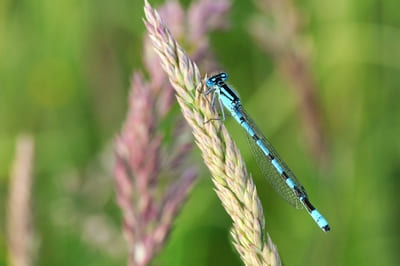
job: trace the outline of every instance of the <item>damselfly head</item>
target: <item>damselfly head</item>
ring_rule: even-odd
[[[218,74],[219,76],[222,80],[223,81],[227,80],[228,76],[226,73],[222,72],[223,73]]]
[[[207,79],[206,84],[209,88],[210,87],[217,85],[221,85],[228,77],[228,75],[226,73],[222,72]]]

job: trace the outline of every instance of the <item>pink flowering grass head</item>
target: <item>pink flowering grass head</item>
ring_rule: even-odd
[[[145,79],[141,71],[135,71],[132,78],[132,83],[129,98],[129,108],[124,125],[115,142],[116,162],[114,171],[117,196],[117,201],[123,213],[123,230],[128,246],[128,265],[147,265],[164,244],[180,208],[184,202],[197,176],[197,170],[188,164],[188,160],[193,144],[188,125],[181,116],[173,117],[170,112],[174,104],[175,91],[168,81],[167,77],[160,67],[161,62],[158,56],[151,48],[150,38],[144,38],[144,64],[150,79]],[[175,1],[168,1],[164,6],[160,8],[160,12],[171,27],[172,31],[185,43],[189,46],[193,56],[206,55],[200,62],[207,62],[203,65],[216,66],[215,61],[209,51],[209,40],[206,33],[224,25],[225,15],[229,6],[227,0],[221,0],[213,2],[206,0],[199,0],[186,11]],[[171,132],[165,132],[161,125],[164,118],[172,122]],[[216,12],[213,19],[204,15],[212,10]],[[210,23],[201,23],[200,18],[208,18]],[[164,145],[168,134],[168,145]],[[193,14],[197,20],[191,21]]]

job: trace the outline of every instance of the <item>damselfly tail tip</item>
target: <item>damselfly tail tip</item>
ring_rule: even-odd
[[[323,231],[325,232],[329,232],[331,230],[329,225],[326,225],[322,227]]]

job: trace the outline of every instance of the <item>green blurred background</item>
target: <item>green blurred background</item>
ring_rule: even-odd
[[[233,1],[230,30],[211,34],[212,48],[242,99],[244,105],[305,186],[313,202],[331,223],[332,232],[324,234],[312,221],[305,211],[295,210],[272,191],[257,169],[240,128],[229,117],[226,123],[238,143],[249,169],[253,174],[264,208],[268,231],[278,248],[284,265],[400,265],[399,209],[400,139],[400,17],[398,0],[332,1],[301,0],[295,2],[307,22],[303,36],[312,46],[313,55],[310,63],[318,88],[317,97],[329,150],[329,166],[321,170],[309,154],[293,91],[277,72],[270,58],[263,53],[245,30],[249,19],[257,10],[249,1]],[[36,143],[36,157],[33,199],[36,257],[36,265],[124,265],[126,260],[123,240],[120,232],[121,214],[115,202],[111,169],[112,161],[112,140],[121,127],[125,115],[130,78],[134,69],[142,68],[143,2],[136,0],[95,1],[59,0],[16,1],[0,0],[0,265],[7,265],[4,219],[10,169],[14,154],[16,137],[21,132],[33,133]],[[230,242],[229,232],[230,221],[214,192],[208,171],[199,163],[202,169],[200,179],[175,224],[170,240],[155,262],[159,265],[240,265],[239,258]],[[163,1],[151,1],[156,7]]]

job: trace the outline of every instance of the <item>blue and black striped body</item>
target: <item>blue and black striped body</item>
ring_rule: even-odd
[[[244,128],[248,135],[251,149],[261,170],[275,190],[286,200],[291,204],[298,208],[304,206],[313,219],[324,232],[330,231],[330,228],[326,220],[312,205],[309,200],[304,188],[298,181],[294,175],[280,157],[271,144],[262,134],[250,117],[243,109],[239,97],[225,82],[228,77],[226,73],[221,73],[211,77],[205,82],[209,89],[206,94],[213,92],[212,102],[214,105],[215,96],[218,96],[218,100],[221,106],[224,118],[223,106],[227,108],[236,121]]]

